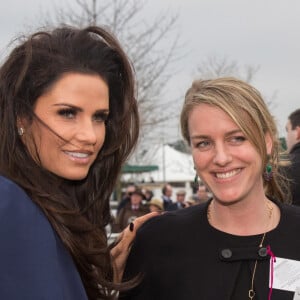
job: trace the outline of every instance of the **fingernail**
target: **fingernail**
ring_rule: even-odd
[[[132,233],[134,229],[134,224],[132,221],[129,225],[129,229]]]

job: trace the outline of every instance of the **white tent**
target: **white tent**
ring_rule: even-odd
[[[155,182],[184,182],[193,181],[195,176],[194,165],[193,160],[191,155],[176,150],[168,145],[158,145],[160,146],[155,146],[147,151],[143,158],[143,165],[156,165],[160,168],[156,171],[149,172],[136,175],[132,175],[126,174],[126,180],[133,176],[135,180],[149,182],[153,180]]]

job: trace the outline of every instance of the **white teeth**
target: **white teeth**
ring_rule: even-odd
[[[78,158],[87,158],[88,156],[88,154],[86,153],[75,152],[71,152],[65,151],[65,153],[71,156]]]
[[[237,169],[229,172],[223,173],[216,173],[216,177],[222,179],[230,178],[231,177],[235,175],[240,172],[240,169]]]

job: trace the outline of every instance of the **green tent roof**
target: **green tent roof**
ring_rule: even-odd
[[[125,164],[122,169],[122,173],[141,173],[154,171],[159,169],[160,168],[156,165],[133,165]]]

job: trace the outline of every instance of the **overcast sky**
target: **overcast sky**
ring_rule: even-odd
[[[186,54],[176,65],[176,74],[168,86],[165,96],[171,98],[174,94],[183,96],[195,75],[196,66],[209,56],[224,57],[236,61],[242,66],[246,65],[259,66],[259,70],[256,74],[252,83],[267,98],[271,98],[275,95],[271,109],[278,122],[280,133],[284,136],[284,126],[289,113],[300,107],[300,0],[149,0],[146,18],[166,10],[170,13],[179,13],[178,23],[174,31],[180,33],[180,41]],[[6,46],[12,38],[25,30],[26,26],[40,25],[39,12],[53,9],[53,0],[11,0],[0,2],[0,55],[3,56],[3,52]],[[54,2],[64,6],[65,0]]]

